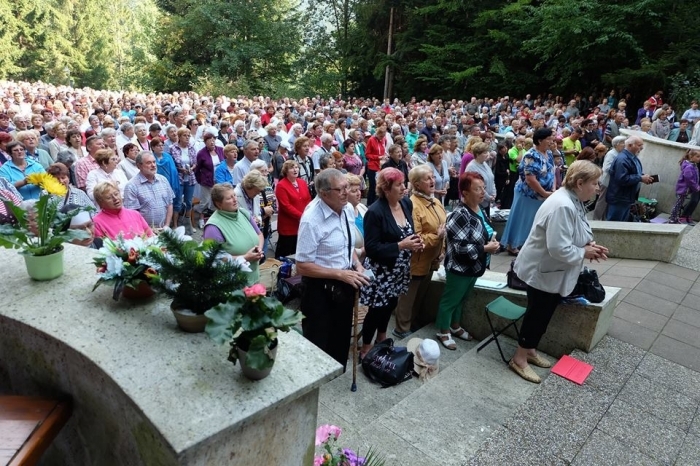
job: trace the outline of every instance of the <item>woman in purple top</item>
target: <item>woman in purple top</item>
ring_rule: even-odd
[[[200,186],[199,205],[196,209],[201,214],[205,209],[210,208],[211,189],[214,185],[214,172],[216,167],[225,159],[223,149],[215,145],[216,139],[214,134],[208,132],[203,135],[205,146],[196,154],[196,163],[194,169],[196,179]],[[200,220],[200,226],[204,222]]]
[[[700,161],[700,149],[691,150],[687,151],[683,159],[680,160],[681,170],[676,185],[677,202],[675,204],[669,219],[669,223],[682,223],[693,224],[692,219],[692,215],[698,203],[700,192],[700,178],[697,165]],[[692,196],[684,209],[683,205],[688,195]]]

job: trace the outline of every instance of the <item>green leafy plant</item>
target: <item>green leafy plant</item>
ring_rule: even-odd
[[[40,196],[37,202],[25,210],[9,201],[3,200],[8,212],[12,215],[13,219],[10,223],[0,225],[0,246],[10,249],[22,249],[21,253],[36,256],[43,256],[52,254],[60,251],[64,242],[89,238],[90,234],[86,231],[69,229],[71,219],[84,209],[76,209],[66,213],[60,212],[59,203],[54,200],[50,194],[45,193]]]
[[[253,369],[261,370],[271,367],[274,361],[271,351],[276,343],[278,330],[287,332],[304,318],[300,312],[285,308],[280,301],[274,298],[265,296],[266,290],[263,284],[257,284],[234,292],[228,301],[218,305],[205,313],[208,321],[204,331],[218,344],[230,343],[231,347],[228,359],[235,364],[238,358],[237,347],[247,351],[246,364]]]
[[[223,244],[212,240],[205,240],[200,243],[185,237],[172,230],[164,230],[158,237],[160,249],[152,251],[149,258],[154,264],[159,274],[149,277],[154,288],[173,298],[173,309],[187,309],[200,316],[217,304],[227,301],[234,291],[242,289],[246,283],[245,271],[250,271],[245,261],[239,258],[234,258],[224,250]]]

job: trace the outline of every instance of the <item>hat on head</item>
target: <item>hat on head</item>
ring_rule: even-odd
[[[281,148],[283,148],[290,151],[291,147],[288,141],[282,141],[279,146]]]
[[[440,349],[436,341],[429,339],[411,338],[407,344],[407,350],[414,354],[414,370],[421,381],[426,381],[436,376],[439,370],[439,365]]]

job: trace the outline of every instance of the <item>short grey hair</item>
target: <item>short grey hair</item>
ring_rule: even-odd
[[[103,138],[107,136],[112,136],[116,134],[116,130],[112,128],[104,128],[100,133],[100,137]]]
[[[315,178],[314,182],[316,189],[320,192],[324,192],[329,191],[332,187],[331,180],[342,178],[344,177],[343,173],[339,170],[335,169],[328,169],[320,172]]]
[[[63,163],[64,165],[69,166],[75,163],[75,157],[73,153],[67,150],[60,150],[57,155],[56,162]]]
[[[611,142],[612,146],[613,147],[617,146],[617,145],[625,142],[627,138],[627,136],[620,135],[613,138]]]
[[[324,133],[321,137],[320,139],[322,143],[325,142],[332,142],[334,138],[331,134],[327,133]]]
[[[144,157],[149,155],[153,156],[153,153],[150,151],[141,151],[136,157],[135,162],[137,166],[139,166],[143,163],[143,159]]]
[[[267,167],[267,163],[263,160],[259,159],[257,159],[252,162],[250,166],[250,170],[258,170],[262,168],[266,168]]]
[[[139,124],[135,124],[134,127],[135,130],[143,130],[148,131],[148,128],[146,124],[142,123],[137,123]]]
[[[123,122],[119,128],[119,130],[123,133],[126,131],[134,128],[134,126],[132,123],[128,122]]]
[[[254,145],[256,148],[259,147],[259,142],[253,139],[249,139],[244,143],[243,150],[249,149],[248,148],[249,146]]]
[[[44,128],[47,132],[49,131],[53,131],[57,124],[58,124],[61,122],[53,120],[55,121],[51,121],[44,124]]]

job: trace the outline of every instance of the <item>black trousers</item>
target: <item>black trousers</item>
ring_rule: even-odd
[[[504,186],[503,190],[501,194],[501,209],[510,209],[512,205],[514,198],[514,191],[515,185],[519,177],[518,172],[516,171],[510,173],[510,178],[509,176],[510,183]]]
[[[301,311],[305,317],[302,323],[303,336],[342,365],[345,372],[348,359],[352,326],[354,298],[352,297],[341,302],[333,299],[330,290],[330,286],[350,286],[335,280],[304,277],[302,281],[303,287],[301,302]]]
[[[275,257],[285,257],[296,253],[296,248],[298,236],[296,235],[282,235],[278,235],[278,240],[275,252]]]
[[[380,333],[386,333],[391,316],[398,303],[398,297],[388,299],[388,305],[380,307],[369,307],[363,323],[362,332],[363,344],[370,344],[374,338],[375,332]]]
[[[528,349],[536,348],[547,329],[548,325],[555,310],[561,300],[561,296],[557,293],[550,293],[539,290],[528,285],[527,292],[528,303],[520,331],[519,345],[523,348]]]

